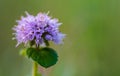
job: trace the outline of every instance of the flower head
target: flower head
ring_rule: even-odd
[[[59,31],[59,26],[62,24],[57,21],[59,20],[54,18],[53,20],[50,16],[47,15],[49,14],[43,13],[39,13],[35,16],[31,15],[26,12],[26,15],[28,16],[24,17],[22,15],[21,20],[17,20],[17,24],[18,23],[13,29],[15,31],[14,35],[15,33],[15,39],[18,41],[17,46],[22,43],[25,43],[26,44],[31,41],[36,41],[34,42],[38,45],[42,45],[41,44],[45,43],[45,41],[52,41],[57,44],[61,44],[63,39],[65,36],[65,34],[63,34],[60,32]]]

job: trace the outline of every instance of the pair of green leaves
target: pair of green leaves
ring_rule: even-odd
[[[44,48],[39,49],[33,48],[28,48],[26,52],[29,58],[31,58],[39,64],[44,67],[47,68],[54,65],[54,63],[55,65],[58,59],[58,56],[54,49],[46,47]]]

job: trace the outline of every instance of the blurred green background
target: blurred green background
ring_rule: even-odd
[[[44,76],[120,76],[120,0],[0,0],[0,76],[31,76],[32,62],[32,61],[19,55],[19,53],[20,49],[25,46],[21,46],[15,48],[16,43],[17,42],[12,40],[12,32],[13,34],[12,27],[16,24],[16,20],[20,19],[20,16],[25,15],[24,11],[28,11],[31,14],[35,15],[39,12],[46,12],[50,11],[50,15],[53,17],[59,18],[60,22],[64,23],[63,24],[60,28],[62,32],[67,34],[67,35],[64,41],[64,45],[58,45],[60,46],[54,45],[52,43],[51,47],[55,48],[57,51],[59,55],[59,59],[58,63],[54,66],[47,70],[47,72]]]

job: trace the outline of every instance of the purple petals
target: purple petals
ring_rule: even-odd
[[[61,24],[62,23],[58,23],[58,19],[51,19],[50,15],[49,17],[48,14],[44,13],[38,13],[37,16],[30,15],[30,14],[26,12],[26,15],[28,16],[24,17],[22,15],[21,20],[19,20],[15,21],[19,24],[12,29],[15,31],[15,38],[18,42],[17,46],[22,43],[25,43],[26,44],[30,41],[35,40],[35,43],[38,45],[42,45],[44,43],[44,39],[46,39],[48,41],[52,41],[57,44],[61,44],[63,39],[65,36],[66,35],[59,32],[59,27]],[[44,33],[48,33],[46,34],[45,35],[44,37],[46,38],[44,38],[42,37]]]
[[[51,35],[47,35],[46,34],[45,39],[49,41],[52,40],[52,36]]]

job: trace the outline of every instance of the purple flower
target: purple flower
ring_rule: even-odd
[[[45,40],[50,41],[52,41],[56,44],[60,44],[64,42],[62,42],[64,37],[65,37],[65,34],[63,34],[60,32],[59,31],[59,26],[62,24],[58,22],[58,19],[53,19],[49,16],[47,15],[49,14],[43,13],[38,13],[37,16],[35,16],[31,15],[26,12],[26,15],[28,16],[24,17],[22,15],[21,20],[17,20],[17,24],[18,23],[13,29],[15,31],[14,35],[15,33],[15,38],[18,42],[16,46],[17,46],[22,43],[25,43],[26,44],[31,41],[36,41],[34,42],[38,45],[42,45],[41,44],[45,43]]]

